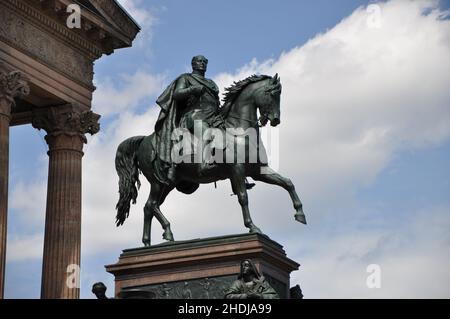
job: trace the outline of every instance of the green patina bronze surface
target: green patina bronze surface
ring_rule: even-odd
[[[118,226],[123,224],[129,213],[131,201],[135,204],[140,184],[139,176],[141,172],[151,184],[151,191],[144,208],[144,228],[142,240],[145,246],[151,246],[151,224],[154,216],[164,229],[163,239],[174,242],[174,237],[169,223],[160,208],[169,193],[175,189],[186,194],[190,194],[196,191],[199,185],[228,179],[241,207],[245,227],[252,233],[262,233],[260,229],[254,224],[249,212],[247,191],[251,184],[247,184],[247,178],[279,186],[285,189],[290,195],[295,211],[294,217],[297,221],[306,224],[301,202],[290,179],[282,176],[269,167],[264,147],[260,140],[259,127],[269,123],[273,126],[280,124],[280,108],[281,84],[279,76],[253,75],[235,83],[226,90],[224,105],[220,107],[219,92],[216,84],[205,76],[208,60],[199,54],[192,59],[192,73],[181,75],[170,84],[157,100],[157,104],[162,108],[156,124],[154,133],[148,136],[137,136],[126,139],[118,146],[115,162],[119,180],[119,192],[120,196],[117,206],[116,222]],[[191,133],[195,124],[201,122],[201,132],[211,129],[220,129],[224,137],[228,137],[230,131],[255,132],[256,139],[252,140],[243,135],[234,135],[230,143],[227,139],[224,148],[212,148],[215,155],[223,151],[224,162],[211,161],[207,158],[200,161],[175,163],[173,159],[174,140],[172,134],[181,128]],[[237,159],[242,145],[245,150],[254,150],[258,156],[254,162],[250,158],[251,152],[245,153],[242,162]],[[196,212],[185,212],[192,215]]]

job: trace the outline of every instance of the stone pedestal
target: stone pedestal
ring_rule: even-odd
[[[166,243],[149,247],[127,249],[122,252],[117,263],[105,266],[107,271],[115,276],[115,296],[124,295],[128,291],[138,289],[153,292],[156,298],[167,299],[218,299],[223,298],[224,292],[237,277],[240,269],[240,262],[245,259],[252,259],[258,269],[277,292],[281,298],[289,298],[290,273],[298,269],[299,264],[287,257],[281,245],[263,235],[257,234],[241,234],[227,236]]]

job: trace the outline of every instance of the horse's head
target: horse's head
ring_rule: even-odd
[[[275,76],[266,80],[267,83],[265,85],[258,89],[255,95],[255,102],[258,107],[260,112],[260,116],[259,120],[262,126],[266,125],[269,120],[272,127],[273,126],[277,126],[280,122],[280,96],[282,87],[277,73]]]

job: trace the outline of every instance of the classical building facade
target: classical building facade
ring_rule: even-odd
[[[91,111],[92,94],[95,89],[93,85],[93,64],[104,54],[111,54],[115,49],[130,47],[140,28],[121,6],[115,0],[1,0],[0,5],[0,297],[3,299],[5,272],[8,204],[9,146],[9,126],[31,124],[37,129],[45,130],[47,134],[45,138],[48,145],[49,165],[41,292],[41,298],[79,298],[79,285],[67,285],[68,266],[80,266],[82,156],[87,133],[94,134],[99,131],[99,115]]]

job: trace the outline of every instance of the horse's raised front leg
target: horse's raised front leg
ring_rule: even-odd
[[[299,198],[296,192],[293,184],[290,179],[282,176],[271,169],[265,166],[264,174],[260,174],[262,173],[251,175],[254,180],[265,182],[265,183],[277,185],[282,187],[289,192],[289,194],[293,203],[294,209],[296,210],[296,214],[294,216],[296,220],[306,225],[306,218],[303,211],[302,207],[302,203]]]
[[[233,192],[237,195],[240,206],[241,205],[245,227],[249,228],[249,233],[262,233],[258,227],[253,224],[250,214],[248,206],[248,199],[247,190],[245,186],[245,170],[244,165],[233,165],[231,169],[231,178],[230,178],[232,186]]]
[[[144,231],[143,238],[144,245],[149,246],[151,238],[151,221],[153,216],[157,218],[164,230],[163,238],[169,241],[173,241],[174,239],[172,232],[170,228],[170,224],[160,210],[159,206],[161,202],[169,192],[164,190],[164,186],[156,182],[151,184],[151,190],[150,195],[144,208]],[[144,242],[145,238],[146,242]]]

